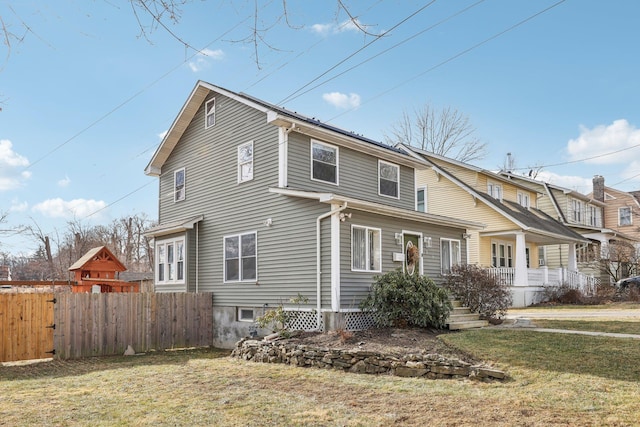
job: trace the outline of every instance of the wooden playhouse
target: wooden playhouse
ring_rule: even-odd
[[[98,293],[117,292],[121,293],[140,292],[140,284],[136,282],[127,282],[119,279],[119,273],[125,271],[126,267],[104,246],[100,246],[90,250],[70,267],[68,270],[74,272],[74,279],[76,283],[72,285],[72,292],[79,293]]]

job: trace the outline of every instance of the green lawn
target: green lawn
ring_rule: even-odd
[[[467,379],[453,380],[432,380],[351,374],[335,371],[253,363],[229,358],[226,352],[207,350],[154,353],[140,356],[95,358],[76,361],[57,361],[25,366],[0,367],[0,425],[39,426],[211,426],[424,426],[526,426],[573,425],[624,426],[637,424],[640,414],[637,398],[640,394],[640,344],[638,340],[543,333],[526,330],[490,328],[443,335],[442,340],[507,371],[510,377],[507,381],[486,383]]]
[[[632,334],[640,335],[640,320],[632,321],[590,320],[569,320],[547,319],[536,319],[533,321],[536,326],[541,328],[560,329],[613,333]]]

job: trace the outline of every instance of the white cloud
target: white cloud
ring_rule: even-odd
[[[77,199],[66,201],[60,198],[46,200],[33,206],[32,210],[38,212],[47,217],[71,219],[76,218],[83,218],[93,213],[106,207],[106,202],[93,200],[81,199]]]
[[[311,31],[322,36],[327,36],[331,34],[337,34],[349,31],[361,31],[360,28],[366,28],[366,26],[358,21],[346,20],[341,23],[315,24],[310,27]]]
[[[157,135],[161,141],[164,139],[168,132],[168,130],[166,130]]]
[[[208,49],[204,49],[200,51],[188,65],[193,72],[198,72],[206,68],[210,65],[209,60],[213,60],[216,61],[224,59],[224,52],[220,49],[214,50]]]
[[[628,163],[630,156],[640,156],[640,147],[627,149],[631,147],[640,145],[640,130],[624,119],[619,119],[608,125],[600,125],[591,129],[581,126],[579,137],[568,142],[567,149],[571,160],[578,160],[590,158],[586,163],[599,164],[607,164]],[[620,150],[625,150],[620,152],[608,155],[603,154],[615,152]]]
[[[23,185],[24,181],[30,177],[31,173],[27,171],[21,170],[29,166],[29,162],[27,158],[19,154],[13,150],[13,146],[11,141],[4,139],[0,140],[0,191],[5,191],[19,188]]]
[[[67,187],[71,182],[70,178],[69,177],[65,175],[65,178],[59,180],[57,184],[61,187]]]
[[[338,108],[346,109],[349,108],[359,108],[361,101],[359,94],[351,93],[349,95],[338,92],[332,92],[330,93],[326,93],[322,95],[323,99],[328,103]]]
[[[562,175],[543,170],[539,172],[535,179],[577,191],[585,194],[591,192],[592,188],[592,180],[578,176]]]
[[[28,208],[28,203],[26,202],[20,202],[16,200],[12,200],[11,205],[9,209],[10,212],[25,212]]]

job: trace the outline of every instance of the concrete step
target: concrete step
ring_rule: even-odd
[[[448,325],[449,330],[458,330],[478,328],[489,326],[489,322],[486,320],[469,320],[471,321],[451,322]]]

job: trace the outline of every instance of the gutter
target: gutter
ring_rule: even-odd
[[[342,206],[336,209],[331,209],[329,212],[319,215],[316,220],[316,274],[317,296],[317,327],[320,327],[322,317],[321,308],[322,305],[321,300],[321,233],[320,228],[322,220],[346,209],[347,207],[347,201]]]

